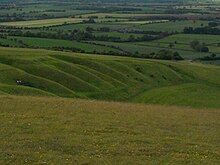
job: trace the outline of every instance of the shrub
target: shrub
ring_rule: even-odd
[[[179,54],[178,52],[174,52],[167,50],[160,50],[159,52],[152,56],[154,57],[151,58],[157,59],[172,60],[183,60],[183,59]]]

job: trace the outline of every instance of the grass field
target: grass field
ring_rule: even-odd
[[[147,31],[151,31],[168,32],[183,32],[184,28],[189,26],[192,27],[198,27],[207,26],[208,22],[209,21],[195,21],[195,22],[191,20],[187,20],[187,21],[174,21],[158,23],[146,24],[140,25],[136,27],[132,27],[130,28],[140,30]]]
[[[220,111],[212,109],[193,109],[177,107],[168,107],[108,102],[91,101],[67,99],[26,97],[0,96],[0,121],[1,125],[0,132],[0,164],[100,164],[180,164],[185,165],[192,164],[196,165],[205,164],[219,165],[220,161],[220,145],[219,141],[220,135]]]
[[[100,18],[110,17],[117,18],[130,18],[145,17],[159,17],[162,15],[160,14],[147,14],[143,13],[139,14],[133,13],[93,13],[91,14],[86,14],[80,15],[81,17],[86,18],[93,16],[96,16]],[[174,14],[163,14],[163,16],[171,16]]]
[[[138,46],[152,47],[151,51],[152,50],[155,48],[156,49],[160,49],[158,48],[165,49],[170,49],[179,52],[181,56],[187,59],[192,59],[207,56],[211,54],[211,53],[215,53],[218,55],[220,55],[220,47],[217,45],[220,43],[220,39],[218,35],[190,34],[179,34],[175,35],[172,35],[156,41],[150,42],[138,42],[134,44]],[[204,43],[209,49],[209,53],[203,53],[194,51],[191,47],[190,44],[190,43],[195,40],[201,42],[199,43]],[[172,48],[168,47],[171,43],[174,44]]]
[[[11,39],[6,39],[0,38],[0,41],[1,45],[8,45],[12,47],[16,46],[20,47],[18,46],[22,46],[23,45],[15,41],[9,40]]]
[[[121,37],[119,38],[126,41],[127,40],[128,40],[131,35],[135,37],[136,38],[141,37],[144,35],[142,34],[129,33],[125,33],[113,32],[98,32],[94,33],[95,35],[96,36],[102,36],[117,37]]]
[[[9,26],[26,27],[40,27],[47,26],[60,25],[66,23],[79,23],[83,21],[85,19],[75,18],[54,18],[56,19],[51,19],[37,20],[25,21],[9,22],[4,22],[0,23],[0,25]]]
[[[122,50],[128,52],[136,53],[137,52],[140,54],[146,54],[155,53],[161,50],[165,50],[164,49],[173,51],[177,51],[184,59],[189,60],[197,58],[199,58],[210,55],[210,53],[195,52],[190,48],[189,44],[175,44],[173,48],[169,48],[169,44],[175,42],[169,42],[167,39],[167,42],[160,42],[160,40],[153,42],[139,42],[131,43],[133,42],[121,43],[110,42],[100,41],[96,41],[93,43],[97,43],[103,45],[109,46],[113,46]],[[216,51],[216,47],[214,47],[214,51]],[[212,48],[211,50],[213,50]]]
[[[0,90],[4,93],[15,95],[50,96],[88,98],[105,100],[124,101],[138,102],[158,104],[189,106],[203,108],[220,108],[219,100],[220,94],[220,68],[216,66],[186,62],[175,62],[137,59],[133,58],[92,55],[41,50],[10,48],[1,48],[0,51]],[[16,81],[22,81],[19,83]]]
[[[95,45],[87,43],[84,43],[76,41],[72,41],[56,39],[37,38],[33,37],[8,37],[8,40],[11,41],[7,43],[12,45],[10,46],[14,46],[14,42],[13,42],[9,39],[17,39],[17,46],[18,46],[22,44],[18,41],[22,41],[22,43],[30,47],[49,48],[58,47],[75,48],[85,51],[83,52],[91,53],[96,52],[101,53],[116,52],[120,53],[121,51],[118,50],[113,48],[103,46]],[[1,39],[0,41],[1,43]]]
[[[198,40],[200,42],[205,42],[207,44],[216,44],[220,42],[220,38],[219,35],[213,35],[197,34],[176,34],[178,35],[173,35],[160,40],[160,42],[165,42],[174,43],[176,41],[179,43],[186,44],[190,44],[190,42],[194,40]]]
[[[57,27],[53,27],[50,29],[58,29],[66,31],[78,29],[76,30],[84,30],[88,27],[90,27],[96,30],[101,28],[106,27],[110,28],[112,30],[116,30],[131,27],[129,26],[133,26],[129,24],[123,24],[118,22],[118,25],[117,23],[113,23],[106,22],[102,23],[88,24],[76,24],[68,25],[64,25]]]
[[[143,25],[155,23],[159,23],[168,22],[168,20],[153,20],[149,21],[151,20],[147,21],[132,21],[126,20],[128,21],[124,20],[123,21],[115,22],[115,24],[124,24],[139,25]]]

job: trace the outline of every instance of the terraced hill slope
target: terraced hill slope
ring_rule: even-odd
[[[81,54],[43,50],[8,48],[0,48],[0,94],[39,96],[53,96],[77,98],[87,98],[107,100],[126,101],[149,103],[202,107],[220,108],[220,67],[187,62],[176,62],[149,60],[129,58]]]

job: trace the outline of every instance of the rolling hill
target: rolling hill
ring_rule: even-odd
[[[194,164],[219,164],[220,148],[219,138],[220,111],[212,109],[195,109],[175,107],[167,107],[125,103],[73,99],[37,97],[24,97],[6,96],[2,95],[0,98],[0,108],[1,112],[0,119],[0,144],[1,148],[0,157],[0,164],[83,164],[179,164],[183,165]]]
[[[51,165],[149,165],[220,165],[220,20],[220,0],[51,0],[0,0],[0,165]]]
[[[97,55],[83,54],[43,50],[12,48],[2,48],[0,50],[0,94],[32,96],[39,96],[62,97],[91,99],[133,102],[138,102],[156,104],[188,106],[202,108],[220,108],[219,97],[220,99],[220,68],[216,66],[194,63],[186,61],[182,62],[137,59],[125,57],[117,57]]]

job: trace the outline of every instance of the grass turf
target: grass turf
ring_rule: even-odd
[[[219,159],[220,155],[219,131],[220,117],[219,110],[209,109],[196,109],[156,106],[110,102],[91,101],[68,99],[26,97],[0,96],[0,121],[1,125],[0,132],[0,163],[3,164],[211,164],[216,165],[220,163]]]

